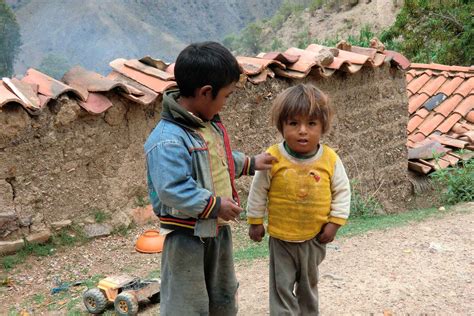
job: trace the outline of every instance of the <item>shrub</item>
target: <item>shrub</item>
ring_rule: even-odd
[[[436,188],[440,194],[440,201],[446,204],[451,205],[461,202],[474,201],[474,159],[469,159],[471,160],[461,162],[460,166],[438,170],[430,175],[433,180]]]

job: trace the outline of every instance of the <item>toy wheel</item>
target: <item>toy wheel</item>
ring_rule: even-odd
[[[136,298],[132,293],[128,292],[123,292],[117,296],[114,302],[115,311],[116,311],[118,315],[123,316],[129,316],[136,315],[138,312],[138,302]]]
[[[107,303],[107,301],[103,293],[100,289],[96,288],[94,288],[86,291],[83,296],[83,300],[84,304],[89,312],[93,314],[98,314],[104,311],[106,307]]]
[[[153,295],[149,298],[150,302],[155,303],[160,303],[160,292],[157,293]]]

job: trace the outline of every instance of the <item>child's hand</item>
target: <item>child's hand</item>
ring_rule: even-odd
[[[264,238],[265,233],[265,229],[263,224],[251,224],[249,228],[249,236],[253,241],[258,242],[262,241],[263,236]]]
[[[254,155],[255,163],[255,170],[264,170],[271,169],[272,167],[272,163],[274,163],[278,162],[278,159],[268,153],[262,153],[255,156]]]
[[[333,241],[340,226],[334,223],[330,222],[323,226],[321,231],[318,235],[317,240],[321,243],[325,244]]]
[[[242,208],[238,206],[236,202],[232,199],[227,197],[221,197],[221,204],[217,215],[224,220],[228,221],[229,220],[234,220],[243,210]]]

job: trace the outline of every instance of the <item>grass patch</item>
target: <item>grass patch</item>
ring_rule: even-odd
[[[102,210],[94,210],[93,213],[94,219],[96,223],[102,223],[110,219],[111,219],[111,215],[107,213]]]
[[[83,231],[79,226],[74,225],[68,228],[64,228],[55,235],[53,235],[50,241],[44,244],[36,244],[30,243],[25,240],[25,246],[16,253],[15,254],[2,257],[0,265],[4,270],[9,271],[15,267],[15,266],[24,262],[28,256],[47,256],[53,254],[57,248],[65,247],[83,243],[87,240]]]

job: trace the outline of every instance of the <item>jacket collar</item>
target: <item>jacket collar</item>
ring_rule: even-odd
[[[177,102],[180,95],[179,89],[173,89],[165,92],[163,96],[162,108],[161,117],[164,119],[175,123],[186,128],[191,128],[191,129],[204,127],[202,124],[202,120],[189,112],[182,106]],[[217,113],[211,121],[216,122],[220,122],[220,118]]]

